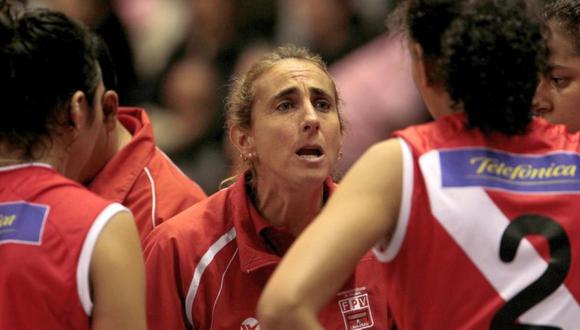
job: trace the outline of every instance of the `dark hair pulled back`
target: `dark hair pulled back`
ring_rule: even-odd
[[[523,133],[531,120],[531,102],[537,85],[538,73],[544,70],[547,60],[547,52],[538,19],[527,9],[525,1],[511,0],[411,0],[407,3],[406,23],[410,38],[421,46],[429,80],[433,83],[442,85],[449,93],[455,108],[461,108],[466,112],[470,126],[478,128],[485,132],[496,131],[511,135]]]
[[[33,160],[39,156],[34,154],[35,150],[42,150],[43,143],[52,143],[52,138],[58,134],[61,128],[69,124],[68,112],[70,99],[76,91],[84,91],[88,104],[93,104],[96,89],[100,79],[95,38],[86,28],[60,13],[41,9],[29,9],[19,5],[0,0],[0,89],[2,93],[2,120],[0,120],[0,142],[14,151],[18,151],[22,159]]]

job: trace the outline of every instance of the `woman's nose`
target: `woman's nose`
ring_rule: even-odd
[[[547,78],[542,76],[540,77],[538,85],[536,89],[535,94],[532,101],[532,108],[533,114],[541,116],[547,113],[552,111],[552,109],[550,97],[551,93],[550,88],[550,84]]]
[[[305,111],[303,123],[303,130],[306,131],[312,130],[315,131],[319,130],[320,126],[320,120],[318,112],[316,110],[312,104],[308,103],[305,107]]]

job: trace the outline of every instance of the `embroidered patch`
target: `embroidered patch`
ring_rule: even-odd
[[[34,204],[20,201],[0,204],[0,244],[7,243],[15,243],[35,245],[40,245],[42,239],[42,235],[49,209],[48,205]]]
[[[349,330],[364,329],[372,327],[374,324],[371,311],[369,297],[366,288],[358,288],[354,290],[345,292],[338,294],[343,298],[338,301],[345,325],[345,329]]]
[[[257,320],[257,319],[251,317],[246,319],[241,323],[240,330],[260,330],[260,326],[258,321]]]

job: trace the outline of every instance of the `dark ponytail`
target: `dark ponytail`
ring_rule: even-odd
[[[411,0],[408,7],[407,26],[411,37],[422,46],[429,80],[445,87],[454,103],[454,108],[463,109],[467,115],[470,126],[478,128],[485,132],[496,131],[511,135],[525,132],[527,126],[531,120],[531,103],[537,84],[538,73],[544,69],[547,57],[546,47],[542,36],[539,22],[527,9],[524,1],[510,0]]]

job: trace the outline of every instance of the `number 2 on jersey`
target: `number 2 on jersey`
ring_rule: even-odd
[[[562,226],[552,219],[539,215],[523,215],[512,220],[502,235],[499,253],[501,260],[508,263],[514,260],[517,251],[520,243],[527,235],[540,235],[547,240],[550,251],[548,266],[542,276],[521,291],[506,303],[497,313],[492,320],[491,329],[547,329],[560,329],[559,327],[525,324],[516,324],[518,317],[550,295],[563,283],[569,271],[571,260],[571,249],[568,237]]]

